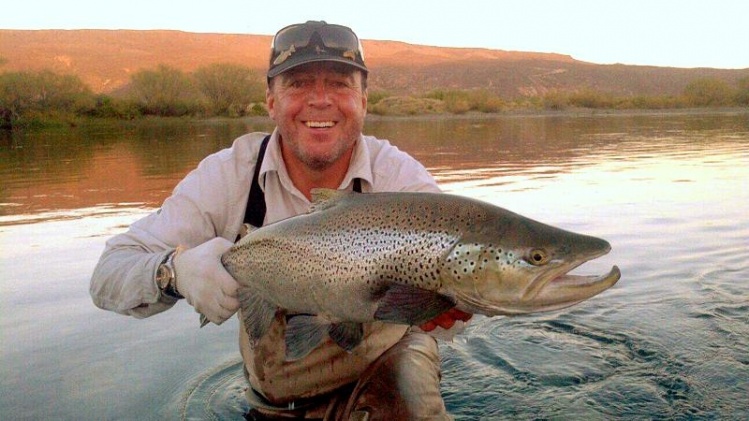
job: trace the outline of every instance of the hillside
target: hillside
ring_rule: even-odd
[[[367,64],[371,68],[370,89],[410,94],[420,93],[439,88],[469,89],[480,88],[489,89],[505,97],[542,94],[551,90],[576,90],[588,88],[622,95],[671,95],[680,93],[687,84],[697,78],[708,77],[723,80],[732,85],[740,78],[749,76],[749,70],[693,69],[619,65],[600,65],[578,61],[567,55],[468,48],[447,48],[415,45],[394,41],[363,40]],[[111,93],[125,86],[134,72],[164,64],[189,72],[211,63],[237,63],[256,69],[262,74],[266,69],[271,36],[260,35],[220,34],[203,34],[174,31],[90,30],[0,30],[0,72],[50,69],[60,73],[76,74],[96,92]]]

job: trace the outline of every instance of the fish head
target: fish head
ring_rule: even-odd
[[[574,233],[544,224],[501,209],[499,214],[490,216],[480,223],[481,227],[472,229],[455,244],[445,258],[441,271],[442,283],[458,301],[458,308],[468,312],[489,315],[511,315],[554,310],[570,306],[592,297],[614,285],[620,277],[620,270],[615,266],[606,274],[598,276],[569,275],[570,271],[588,261],[607,254],[612,248],[604,239]]]

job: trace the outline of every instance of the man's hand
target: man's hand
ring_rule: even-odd
[[[425,332],[431,332],[438,326],[439,326],[446,330],[451,329],[458,320],[465,322],[471,319],[472,314],[466,313],[455,308],[452,308],[420,326],[418,327]]]
[[[176,273],[176,290],[185,297],[187,302],[210,321],[219,325],[232,316],[240,306],[237,296],[239,285],[230,274],[226,271],[221,262],[221,255],[231,247],[233,243],[221,237],[217,237],[191,249],[178,252],[173,259]]]

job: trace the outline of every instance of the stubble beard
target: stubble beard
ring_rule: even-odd
[[[311,169],[318,172],[326,170],[338,161],[349,149],[355,143],[355,139],[348,138],[343,142],[338,143],[334,149],[329,151],[325,155],[315,154],[311,154],[301,149],[297,151],[297,157],[307,166]]]

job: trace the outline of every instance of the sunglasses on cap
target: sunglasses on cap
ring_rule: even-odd
[[[350,28],[341,25],[329,24],[323,21],[309,21],[302,24],[294,24],[281,29],[275,36],[272,43],[268,78],[271,78],[285,71],[303,64],[322,61],[332,61],[348,64],[368,73],[363,60],[363,52],[360,40]]]

